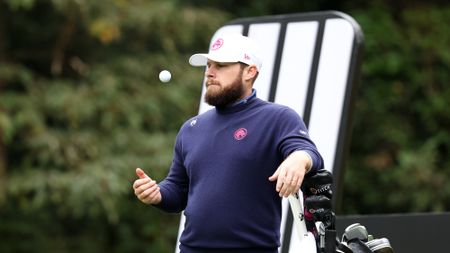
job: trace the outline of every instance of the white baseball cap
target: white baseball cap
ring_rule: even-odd
[[[260,71],[262,64],[262,60],[260,56],[260,51],[258,45],[250,38],[237,33],[230,33],[226,34],[222,34],[217,36],[212,43],[208,53],[201,53],[195,54],[190,57],[189,62],[192,66],[206,66],[208,59],[217,62],[224,63],[241,62],[250,65],[255,65],[258,71]]]

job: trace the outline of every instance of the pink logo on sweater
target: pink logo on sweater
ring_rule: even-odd
[[[240,140],[244,139],[247,135],[247,129],[244,128],[241,128],[237,129],[234,133],[234,137],[236,140]]]

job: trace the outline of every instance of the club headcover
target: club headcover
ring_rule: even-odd
[[[306,174],[302,184],[301,189],[304,195],[308,196],[317,195],[323,195],[331,199],[333,194],[332,191],[333,175],[328,171],[324,169],[316,172]]]

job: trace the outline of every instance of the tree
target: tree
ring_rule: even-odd
[[[166,173],[171,160],[173,139],[181,123],[188,117],[196,114],[200,93],[202,76],[201,69],[188,68],[187,64],[188,54],[194,49],[206,48],[211,35],[227,18],[226,14],[216,10],[181,7],[171,1],[8,1],[1,3],[1,53],[0,74],[1,78],[0,111],[2,198],[0,205],[0,234],[9,239],[0,241],[0,251],[54,252],[91,251],[129,252],[133,251],[166,252],[174,248],[178,217],[162,214],[136,201],[131,188],[135,167],[142,166],[156,179],[161,179]],[[175,76],[169,85],[160,84],[157,73],[163,68],[169,68]],[[28,238],[26,243],[17,243],[24,236]]]

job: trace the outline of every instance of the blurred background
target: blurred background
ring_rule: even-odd
[[[219,1],[213,0],[0,0],[0,252],[146,252],[159,253],[174,252],[179,216],[166,214],[140,203],[133,194],[134,168],[140,167],[158,181],[164,178],[171,162],[174,139],[181,124],[188,118],[198,113],[204,69],[190,67],[187,60],[192,53],[207,50],[211,36],[223,24],[236,18],[327,10],[337,10],[350,14],[360,25],[366,37],[361,77],[356,96],[352,140],[345,168],[344,196],[338,214],[436,213],[450,210],[450,75],[450,4],[443,0],[371,0],[300,1],[280,0]],[[169,84],[162,84],[158,79],[158,72],[168,68],[174,76]]]

